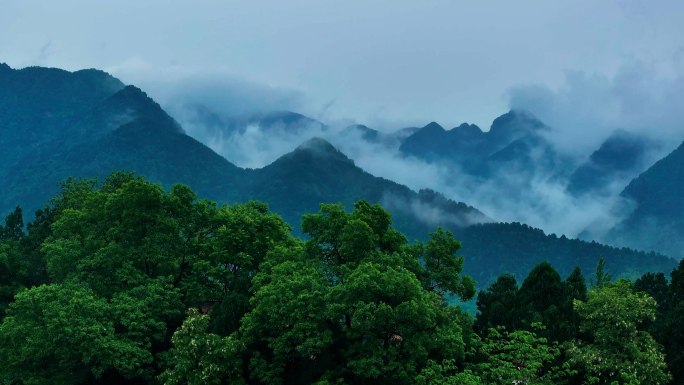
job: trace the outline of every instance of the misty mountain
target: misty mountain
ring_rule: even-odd
[[[570,165],[570,160],[558,153],[546,137],[552,130],[527,111],[512,110],[493,121],[489,131],[483,132],[477,125],[464,123],[448,131],[433,121],[407,138],[400,148],[402,154],[419,158],[428,162],[443,163],[454,166],[471,175],[487,179],[494,178],[502,172],[508,174],[514,172],[529,178],[539,173],[550,176],[561,175],[568,172]]]
[[[364,125],[356,124],[355,125],[347,126],[334,136],[335,139],[342,140],[354,140],[358,137],[363,141],[375,145],[382,145],[387,148],[394,149],[399,147],[404,142],[406,138],[410,136],[420,128],[409,127],[390,133],[384,133]]]
[[[26,148],[25,162],[2,174],[4,182],[0,190],[0,207],[5,214],[19,204],[29,213],[41,207],[58,189],[59,182],[68,178],[102,176],[117,170],[132,170],[166,186],[178,183],[188,184],[203,197],[223,203],[260,199],[271,204],[272,208],[297,228],[302,214],[317,211],[321,202],[340,202],[349,207],[360,198],[394,207],[402,205],[426,205],[443,212],[444,222],[460,225],[493,221],[473,207],[454,202],[427,190],[417,193],[404,186],[366,173],[329,143],[321,139],[307,141],[269,166],[255,170],[239,168],[184,132],[180,125],[138,87],[120,85],[100,92],[99,102],[83,107],[74,104],[84,98],[71,98],[74,102],[61,106],[66,110],[75,108],[81,116],[66,115],[68,122],[59,122],[62,136],[74,139],[55,146],[52,130],[42,131],[36,126],[36,143]],[[275,130],[279,124],[310,124],[310,120],[295,114],[266,114],[261,117]],[[415,213],[409,208],[398,214],[396,219],[402,221],[407,229],[416,228],[409,236],[426,236],[426,231],[416,225]],[[42,98],[17,87],[13,92],[29,106],[31,99]],[[53,89],[47,84],[42,86],[58,100],[61,89]],[[17,106],[4,102],[2,110],[9,116]],[[107,76],[96,80],[108,87],[111,79]],[[38,103],[32,114],[43,115],[42,105]],[[9,70],[10,76],[27,70]],[[0,129],[8,131],[13,128],[4,123]],[[59,71],[59,76],[72,76],[67,71]],[[32,69],[33,73],[44,76],[39,69]],[[430,227],[436,224],[431,218]],[[53,105],[47,111],[55,110]]]
[[[599,255],[608,261],[608,268],[617,275],[636,278],[644,271],[666,271],[676,266],[676,261],[652,252],[648,253],[602,245],[594,241],[588,242],[545,234],[543,230],[518,223],[496,223],[478,210],[461,202],[455,202],[432,190],[422,190],[417,193],[394,182],[373,176],[357,167],[352,160],[323,139],[313,138],[264,168],[251,171],[252,175],[248,176],[249,196],[266,202],[290,223],[296,224],[303,213],[316,212],[319,202],[339,202],[349,209],[360,196],[372,203],[379,203],[393,213],[393,225],[411,239],[426,240],[426,235],[438,226],[450,229],[463,244],[462,254],[466,256],[466,271],[482,285],[491,282],[504,270],[523,278],[538,262],[549,260],[563,276],[569,274],[574,267],[581,266],[587,274],[593,271]]]
[[[458,164],[464,160],[481,162],[491,155],[503,149],[515,141],[526,136],[537,135],[550,129],[527,112],[512,110],[494,120],[488,132],[483,132],[478,126],[465,123],[457,127],[447,130],[435,122],[430,123],[419,130],[405,140],[400,149],[404,154],[424,159],[430,161],[451,161]]]
[[[347,127],[342,130],[341,135],[353,135],[357,130],[360,134],[362,139],[370,143],[380,143],[387,138],[384,134],[374,129],[368,127],[364,125],[352,125]]]
[[[450,161],[460,164],[474,156],[480,157],[476,154],[477,148],[484,140],[485,135],[477,125],[469,125],[465,123],[460,126],[450,130],[446,130],[436,122],[431,122],[406,138],[400,148],[400,151],[405,155],[414,156],[429,162]]]
[[[339,202],[348,208],[353,207],[353,203],[362,198],[372,203],[379,203],[395,214],[395,225],[412,236],[422,238],[428,233],[424,230],[426,226],[435,227],[439,223],[462,227],[475,223],[491,222],[493,220],[474,208],[463,203],[454,202],[428,190],[417,193],[404,186],[391,181],[373,176],[356,166],[353,161],[326,141],[319,138],[314,138],[303,143],[292,152],[285,155],[266,167],[251,171],[248,195],[250,199],[258,199],[268,203],[290,223],[297,224],[303,214],[317,211],[321,202]],[[414,211],[421,211],[421,205],[426,209],[442,212],[443,221],[430,218],[422,218]]]
[[[684,254],[684,142],[668,156],[660,160],[636,178],[621,192],[622,196],[632,199],[635,204],[635,208],[628,217],[619,223],[609,232],[607,240],[612,243],[625,246],[651,249],[676,258],[681,258]]]
[[[592,153],[588,160],[582,164],[570,175],[567,190],[575,196],[581,196],[587,193],[611,193],[605,190],[613,183],[621,183],[622,187],[646,168],[647,156],[651,150],[658,148],[658,144],[647,137],[623,130],[617,130],[603,142],[599,149]]]
[[[530,179],[535,176],[541,176],[545,178],[563,178],[572,167],[572,160],[558,153],[552,144],[542,136],[536,135],[525,135],[508,144],[500,150],[487,157],[481,170],[480,174],[487,178],[497,177],[499,173],[513,174]]]
[[[261,129],[267,132],[273,132],[277,131],[294,135],[298,135],[305,131],[324,132],[329,128],[324,124],[301,114],[289,111],[277,111],[234,116],[223,116],[213,111],[204,105],[194,104],[184,106],[184,116],[188,122],[206,130],[204,134],[210,137],[218,136],[225,137],[229,137],[237,133],[244,133],[250,126],[257,126]]]
[[[392,135],[396,136],[402,143],[406,140],[405,139],[412,135],[419,130],[420,130],[420,127],[406,127],[395,131]]]
[[[602,253],[616,276],[630,276],[647,271],[669,271],[676,262],[661,255],[611,248],[594,243],[564,240],[530,227],[517,224],[486,224],[494,220],[472,206],[451,200],[432,190],[414,191],[405,186],[367,173],[328,142],[319,138],[308,140],[267,166],[259,169],[245,169],[236,166],[199,141],[187,135],[177,122],[141,90],[133,86],[124,87],[102,72],[68,73],[47,69],[13,70],[2,67],[3,74],[17,82],[16,76],[30,74],[25,81],[33,87],[14,87],[14,94],[3,89],[0,109],[5,117],[25,115],[40,117],[39,121],[50,126],[45,130],[25,117],[26,125],[11,125],[6,117],[0,129],[9,138],[16,130],[18,136],[31,128],[31,140],[21,145],[22,162],[15,162],[13,167],[0,170],[4,182],[0,190],[0,211],[7,213],[20,204],[28,213],[40,207],[57,191],[59,181],[72,177],[104,176],[118,170],[134,171],[168,188],[175,183],[186,183],[203,197],[223,204],[258,199],[265,201],[298,231],[301,214],[317,212],[319,203],[340,202],[348,208],[361,199],[380,204],[392,212],[394,225],[410,239],[427,239],[427,233],[441,226],[453,231],[463,243],[463,253],[466,257],[466,272],[478,278],[483,286],[492,277],[507,271],[524,277],[536,263],[547,260],[560,267],[579,265],[589,274]],[[511,128],[511,133],[498,132],[493,137],[523,138]],[[274,126],[290,121],[283,116],[269,115]],[[55,88],[51,82],[39,82],[52,76],[62,79]],[[74,91],[83,81],[80,76],[85,76],[88,86],[78,92]],[[41,87],[49,97],[40,94]],[[33,98],[38,101],[31,110]],[[54,100],[58,108],[49,103]]]

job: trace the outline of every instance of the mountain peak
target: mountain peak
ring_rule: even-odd
[[[437,123],[433,121],[428,124],[422,128],[421,127],[420,131],[429,132],[441,132],[439,133],[446,131],[442,126]]]
[[[139,88],[133,85],[127,85],[112,97],[117,97],[123,99],[129,98],[134,99],[144,100],[148,102],[154,102],[146,93]]]
[[[324,162],[328,162],[332,160],[353,164],[353,161],[326,140],[319,137],[314,137],[307,140],[298,146],[293,152],[286,154],[283,158],[287,157],[292,158],[314,160],[319,160]]]
[[[450,130],[450,133],[454,134],[458,134],[461,139],[472,138],[478,138],[484,134],[482,130],[478,126],[474,124],[462,123],[461,125]]]
[[[179,133],[185,133],[179,124],[162,109],[160,105],[139,88],[129,84],[109,98],[106,103],[110,113],[118,114],[135,115],[131,118],[146,118],[161,123],[171,131]]]
[[[290,111],[276,111],[263,114],[257,114],[251,118],[251,123],[258,123],[261,128],[270,130],[281,129],[285,129],[292,132],[301,132],[305,130],[314,128],[321,131],[325,131],[328,128],[324,124],[313,119],[298,113]]]
[[[298,146],[294,151],[308,151],[326,153],[338,153],[339,151],[330,143],[324,139],[318,137],[314,137],[307,140]]]
[[[356,125],[351,125],[345,128],[342,133],[346,135],[355,134],[360,134],[362,139],[372,143],[376,143],[380,142],[381,134],[376,130],[369,127],[365,125],[359,124],[354,124]]]
[[[513,109],[495,119],[490,128],[489,133],[495,135],[502,135],[504,136],[514,134],[518,132],[533,132],[541,129],[545,129],[549,128],[531,113],[525,110],[521,110]]]

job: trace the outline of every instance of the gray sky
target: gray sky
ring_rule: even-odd
[[[684,5],[682,1],[589,0],[449,1],[318,0],[304,1],[192,1],[0,0],[0,59],[15,68],[33,65],[53,66],[73,70],[93,67],[107,70],[125,82],[139,85],[164,104],[193,97],[227,113],[246,112],[256,108],[292,109],[329,122],[349,120],[386,130],[435,120],[450,128],[466,120],[487,129],[493,119],[513,105],[532,109],[538,106],[548,124],[562,124],[581,100],[595,99],[599,102],[614,96],[616,89],[642,93],[642,87],[662,98],[670,94],[684,75]],[[599,89],[577,86],[578,77],[600,80]],[[624,73],[637,67],[640,75],[624,84]],[[546,103],[539,107],[540,98],[557,101],[558,105]],[[607,124],[625,124],[622,120],[607,119]],[[682,106],[675,102],[672,111]]]

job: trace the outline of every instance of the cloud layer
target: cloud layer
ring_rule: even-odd
[[[531,111],[549,125],[556,129],[551,138],[559,147],[568,152],[586,152],[597,148],[616,128],[646,135],[670,144],[665,146],[670,151],[684,139],[684,77],[678,76],[671,78],[660,76],[650,66],[640,63],[622,67],[614,77],[601,74],[590,75],[581,71],[568,71],[563,85],[555,89],[542,85],[523,85],[512,88],[509,92],[511,108],[519,108]]]
[[[116,68],[143,59],[155,73],[174,68],[178,77],[191,72],[231,77],[231,87],[241,87],[240,82],[259,82],[275,89],[298,90],[308,96],[298,111],[315,118],[334,120],[350,118],[379,129],[390,130],[435,120],[450,128],[465,121],[486,128],[507,106],[507,98],[500,96],[512,86],[523,84],[546,84],[554,90],[564,82],[564,70],[573,69],[587,74],[600,73],[614,79],[624,61],[642,61],[652,67],[657,76],[671,76],[684,68],[684,24],[679,20],[684,12],[682,1],[607,0],[594,2],[527,0],[512,2],[460,2],[437,0],[428,3],[403,0],[323,2],[312,0],[237,2],[210,0],[194,3],[179,0],[98,2],[37,0],[4,0],[0,6],[0,59],[15,67],[34,65],[53,66],[73,70],[84,68]],[[127,73],[117,72],[125,83],[137,83],[150,71],[143,68],[137,76],[131,68]],[[242,102],[228,98],[238,111]],[[276,107],[280,99],[265,101]],[[144,88],[154,96],[154,86]]]

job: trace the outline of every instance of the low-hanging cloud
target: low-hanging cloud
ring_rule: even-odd
[[[595,149],[616,129],[622,129],[662,141],[665,145],[662,151],[672,151],[684,138],[684,76],[676,76],[672,78],[665,77],[643,63],[623,66],[613,77],[602,74],[590,74],[580,71],[568,71],[563,85],[556,90],[544,85],[523,85],[514,87],[508,92],[510,108],[525,109],[530,111],[555,130],[549,138],[561,149],[567,152],[585,154]]]
[[[541,172],[521,178],[520,174],[502,167],[492,178],[486,180],[470,175],[452,164],[431,163],[412,157],[406,157],[399,153],[399,141],[390,139],[375,144],[364,140],[362,130],[346,130],[334,126],[322,133],[316,124],[296,132],[284,130],[263,129],[257,123],[226,136],[217,135],[204,143],[240,167],[258,168],[269,164],[281,156],[291,151],[304,141],[316,136],[325,138],[349,157],[360,167],[373,175],[386,178],[407,186],[414,190],[431,189],[444,194],[447,198],[473,206],[495,220],[509,222],[523,222],[551,233],[574,237],[589,228],[589,236],[600,237],[620,218],[624,211],[615,209],[631,207],[618,194],[623,185],[623,180],[609,184],[610,193],[599,196],[577,198],[567,192],[565,183]],[[417,213],[422,212],[417,218],[447,221],[448,215],[436,211],[433,207],[430,212],[415,202],[407,202],[406,209]],[[200,128],[193,128],[188,132],[198,132]]]
[[[222,116],[250,114],[286,110],[300,110],[307,102],[305,94],[300,90],[284,87],[275,87],[236,75],[228,69],[219,67],[208,68],[204,67],[195,67],[157,66],[140,57],[133,57],[118,65],[106,68],[106,71],[118,77],[127,84],[134,84],[144,90],[172,115],[182,115],[188,105],[202,105]]]
[[[577,198],[567,192],[565,183],[541,172],[522,179],[519,173],[502,168],[491,178],[486,180],[468,174],[452,164],[428,163],[412,157],[403,157],[394,149],[385,147],[380,150],[375,146],[362,141],[351,141],[337,145],[347,154],[358,154],[352,157],[358,166],[374,175],[383,177],[406,185],[415,190],[427,188],[443,193],[447,198],[473,206],[495,220],[506,222],[520,222],[543,229],[548,233],[564,234],[574,238],[589,227],[592,232],[586,236],[600,238],[624,213],[623,208],[629,207],[618,194]],[[433,217],[440,217],[434,213],[429,213]],[[618,189],[611,185],[614,191]]]
[[[218,133],[208,139],[205,144],[236,165],[247,168],[261,168],[271,163],[279,157],[290,152],[306,140],[322,135],[320,128],[313,125],[308,126],[295,135],[289,133],[285,131],[276,129],[265,131],[257,124],[250,124],[244,128],[244,131],[235,131],[228,134]]]

